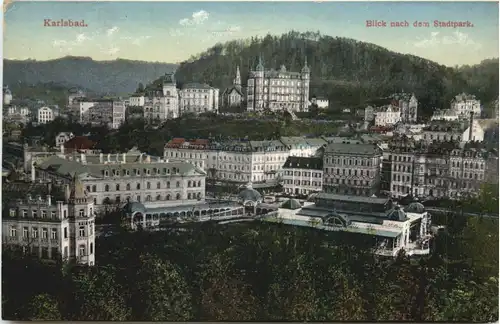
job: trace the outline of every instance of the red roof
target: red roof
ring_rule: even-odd
[[[209,145],[209,140],[207,139],[201,139],[187,140],[183,138],[173,138],[173,139],[169,141],[166,145],[167,148],[178,148],[184,146],[185,143],[189,143],[188,147],[185,148],[199,149],[202,149]]]
[[[83,136],[76,136],[64,143],[64,148],[70,149],[85,150],[92,149],[95,147],[96,143]]]

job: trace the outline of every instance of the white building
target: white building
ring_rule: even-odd
[[[219,109],[219,89],[211,87],[207,84],[191,83],[187,83],[189,84],[184,84],[182,88],[179,92],[179,102],[180,114],[190,113],[217,112]]]
[[[8,87],[9,86],[4,86],[3,91],[3,103],[5,106],[10,105],[13,98],[12,93]]]
[[[104,125],[111,129],[117,129],[125,122],[125,104],[123,100],[101,99],[95,99],[91,101],[79,101],[80,117],[80,122],[85,123],[90,123],[96,125]]]
[[[71,139],[74,138],[74,134],[71,132],[60,132],[55,138],[55,147],[59,148],[62,145]]]
[[[431,118],[431,121],[437,120],[454,121],[458,120],[460,117],[456,112],[455,110],[450,109],[447,109],[443,110],[438,110],[434,112]]]
[[[19,115],[23,117],[28,117],[30,114],[30,110],[26,107],[9,106],[7,110],[7,114],[8,116],[15,115]]]
[[[364,111],[364,120],[367,124],[368,123],[372,122],[375,118],[375,109],[371,106],[367,106]]]
[[[96,206],[101,209],[113,204],[126,201],[142,202],[146,207],[163,206],[167,205],[181,207],[205,198],[205,180],[206,174],[203,170],[183,161],[171,162],[135,151],[121,154],[81,154],[76,156],[69,154],[62,156],[52,156],[34,166],[36,180],[46,180],[59,181],[65,183],[69,181],[67,174],[75,174],[79,177]]]
[[[477,100],[475,96],[464,93],[458,95],[452,100],[451,105],[451,109],[458,115],[465,118],[469,118],[471,112],[473,111],[474,117],[481,118],[481,104],[479,100]]]
[[[316,138],[294,137],[281,137],[280,140],[282,143],[286,145],[289,151],[289,156],[308,157],[315,156],[320,148],[326,145],[327,141],[321,138]]]
[[[309,195],[309,194],[322,191],[323,179],[323,162],[322,158],[316,157],[307,157],[289,156],[283,166],[283,189],[286,194],[301,195]]]
[[[54,120],[55,117],[52,109],[48,107],[41,107],[40,109],[39,107],[37,114],[38,118],[37,119],[38,123],[43,124],[48,123]]]
[[[14,201],[8,206],[8,215],[2,216],[2,238],[4,246],[19,247],[25,252],[43,259],[56,260],[61,256],[63,261],[70,261],[91,266],[95,264],[95,213],[94,204],[85,191],[79,179],[73,179],[64,188],[64,196],[54,200],[49,194],[45,200],[42,196],[34,197],[27,196],[27,199]]]
[[[89,122],[90,118],[91,120],[90,111],[89,113],[90,108],[96,105],[97,101],[93,100],[90,100],[84,97],[77,97],[72,100],[72,104],[70,105],[70,109],[73,114],[78,120],[80,123],[84,123]]]
[[[461,122],[433,121],[426,127],[422,131],[420,138],[427,142],[438,141],[448,141],[452,140],[461,142],[478,141],[480,142],[484,140],[484,134],[485,132],[478,121],[474,119],[471,125],[470,121],[465,120]]]
[[[310,71],[306,60],[301,72],[288,72],[283,64],[279,71],[271,70],[265,72],[261,57],[260,59],[255,71],[250,71],[247,86],[247,111],[261,111],[265,109],[269,109],[273,111],[280,111],[284,110],[295,111],[308,111],[309,105],[309,93]]]
[[[143,96],[131,96],[129,99],[129,106],[133,106],[144,107],[145,103],[145,97]]]
[[[343,231],[348,232],[352,235],[368,235],[374,238],[374,253],[382,256],[395,257],[400,251],[404,251],[407,255],[426,255],[430,253],[431,225],[431,216],[420,203],[412,203],[408,206],[403,208],[394,203],[389,198],[378,198],[340,195],[323,193],[311,195],[310,202],[305,203],[301,208],[297,203],[289,204],[291,208],[279,208],[272,221],[298,226],[305,226],[327,231]]]
[[[148,120],[155,120],[162,121],[173,118],[179,118],[179,97],[174,73],[166,73],[162,81],[162,88],[151,91],[148,94],[144,104],[144,118]]]
[[[327,99],[322,98],[312,97],[309,104],[312,105],[318,105],[316,106],[320,109],[327,109],[329,106],[329,100]]]
[[[377,108],[375,114],[375,126],[392,126],[401,121],[401,112],[399,108],[392,105],[387,105],[389,106],[385,106]]]
[[[401,113],[401,121],[406,124],[416,123],[418,116],[418,101],[415,95],[402,92],[402,93],[395,94],[391,96],[396,102],[392,104],[398,107]]]

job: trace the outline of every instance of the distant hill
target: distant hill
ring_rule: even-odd
[[[75,85],[79,87],[89,89],[93,91],[105,94],[125,94],[133,92],[137,89],[138,83],[147,83],[166,73],[175,70],[176,64],[149,62],[120,59],[109,61],[96,61],[87,57],[74,57],[68,56],[63,58],[46,61],[24,60],[25,61],[13,60],[4,60],[4,84],[12,85],[20,83],[25,84],[36,84],[53,82],[70,87]]]
[[[179,82],[205,82],[222,89],[230,85],[235,76],[236,66],[240,66],[243,84],[245,83],[250,69],[256,67],[258,56],[262,55],[265,69],[278,69],[283,63],[288,70],[300,71],[306,58],[311,69],[311,77],[310,94],[328,98],[333,109],[339,109],[345,106],[358,106],[375,97],[383,97],[402,90],[416,94],[422,108],[419,114],[430,115],[434,108],[448,108],[450,100],[457,94],[464,91],[473,93],[485,101],[498,97],[498,59],[493,60],[497,65],[497,69],[479,68],[471,67],[457,70],[420,57],[393,52],[379,46],[350,39],[326,36],[313,32],[301,33],[293,31],[283,35],[234,41],[216,45],[182,63],[177,70],[176,77]],[[477,88],[485,84],[489,85],[481,91]],[[475,75],[473,80],[467,79],[469,74]]]

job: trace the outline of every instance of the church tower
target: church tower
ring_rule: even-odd
[[[91,266],[95,265],[95,208],[93,200],[87,193],[80,179],[75,174],[71,184],[66,186],[66,196],[69,212],[69,223],[70,233],[69,237],[70,241],[69,248],[69,257],[77,263]]]
[[[310,70],[308,66],[307,59],[307,55],[305,58],[304,66],[301,71],[302,87],[302,94],[300,111],[308,111],[309,101],[309,90],[310,74]]]
[[[417,123],[418,111],[418,101],[413,93],[410,99],[408,107],[409,113],[409,122],[412,123]]]
[[[264,102],[263,98],[264,92],[264,67],[262,61],[262,57],[260,54],[259,58],[259,62],[256,68],[255,75],[255,93],[254,91],[255,108],[253,109],[260,111],[264,109]]]
[[[237,87],[241,87],[241,82],[240,69],[238,65],[237,67],[236,76],[234,80],[233,81],[233,85]]]

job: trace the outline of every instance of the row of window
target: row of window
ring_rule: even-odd
[[[342,169],[342,175],[344,176],[348,175],[349,176],[353,175],[354,176],[358,176],[358,170],[356,169]],[[329,175],[331,174],[340,175],[340,169],[329,168],[325,168],[325,173]],[[374,171],[360,170],[359,171],[359,176],[365,176],[374,177],[375,173]]]
[[[344,179],[335,179],[329,178],[331,179],[325,179],[324,183],[328,183],[333,184],[333,183],[337,184],[341,184],[345,185],[345,184],[349,185],[362,186],[369,186],[369,181],[356,180]]]
[[[158,168],[148,169],[144,168],[142,171],[142,175],[149,175],[147,176],[156,175],[171,175],[178,174],[179,170],[178,168],[174,167],[173,167],[171,171],[169,168],[164,168],[161,170]],[[129,176],[132,174],[139,176],[141,175],[141,170],[139,169],[133,169],[132,171],[127,169],[123,170],[119,171],[121,170],[112,169],[111,172],[108,170],[103,170],[101,171],[102,175],[106,177],[110,176],[110,174],[113,176]]]
[[[189,188],[193,187],[200,187],[202,186],[201,181],[188,181],[187,183],[187,187]],[[86,186],[87,192],[97,192],[97,188],[96,184],[91,186]],[[111,186],[107,184],[106,184],[104,188],[104,192],[109,192],[111,188]],[[132,190],[131,188],[131,184],[127,184],[126,183],[124,191],[128,191]],[[120,191],[122,187],[121,186],[120,184],[116,184],[115,187],[115,191]],[[137,183],[134,190],[140,190],[141,188],[141,184]],[[151,183],[147,181],[146,188],[147,189],[152,189]],[[156,185],[156,189],[161,189],[161,182],[157,182]],[[166,183],[166,187],[167,189],[171,188],[170,182],[168,180]],[[175,185],[175,188],[180,188],[180,183],[178,180]]]
[[[372,166],[372,161],[369,159],[349,159],[331,158],[327,157],[326,160],[326,164],[331,164],[345,166],[349,165],[350,166],[354,165],[367,166]]]
[[[286,184],[290,184],[308,186],[321,186],[321,182],[313,181],[301,180],[303,181],[297,180],[284,180],[285,185]]]
[[[285,175],[296,176],[301,176],[310,177],[312,173],[312,177],[319,178],[317,177],[322,177],[322,173],[304,171],[300,172],[301,171],[295,171],[285,170],[284,173]]]
[[[479,169],[483,170],[484,168],[484,164],[482,163],[464,162],[463,165],[465,169],[469,168],[474,169]],[[456,161],[452,161],[452,167],[460,167],[460,162]]]

